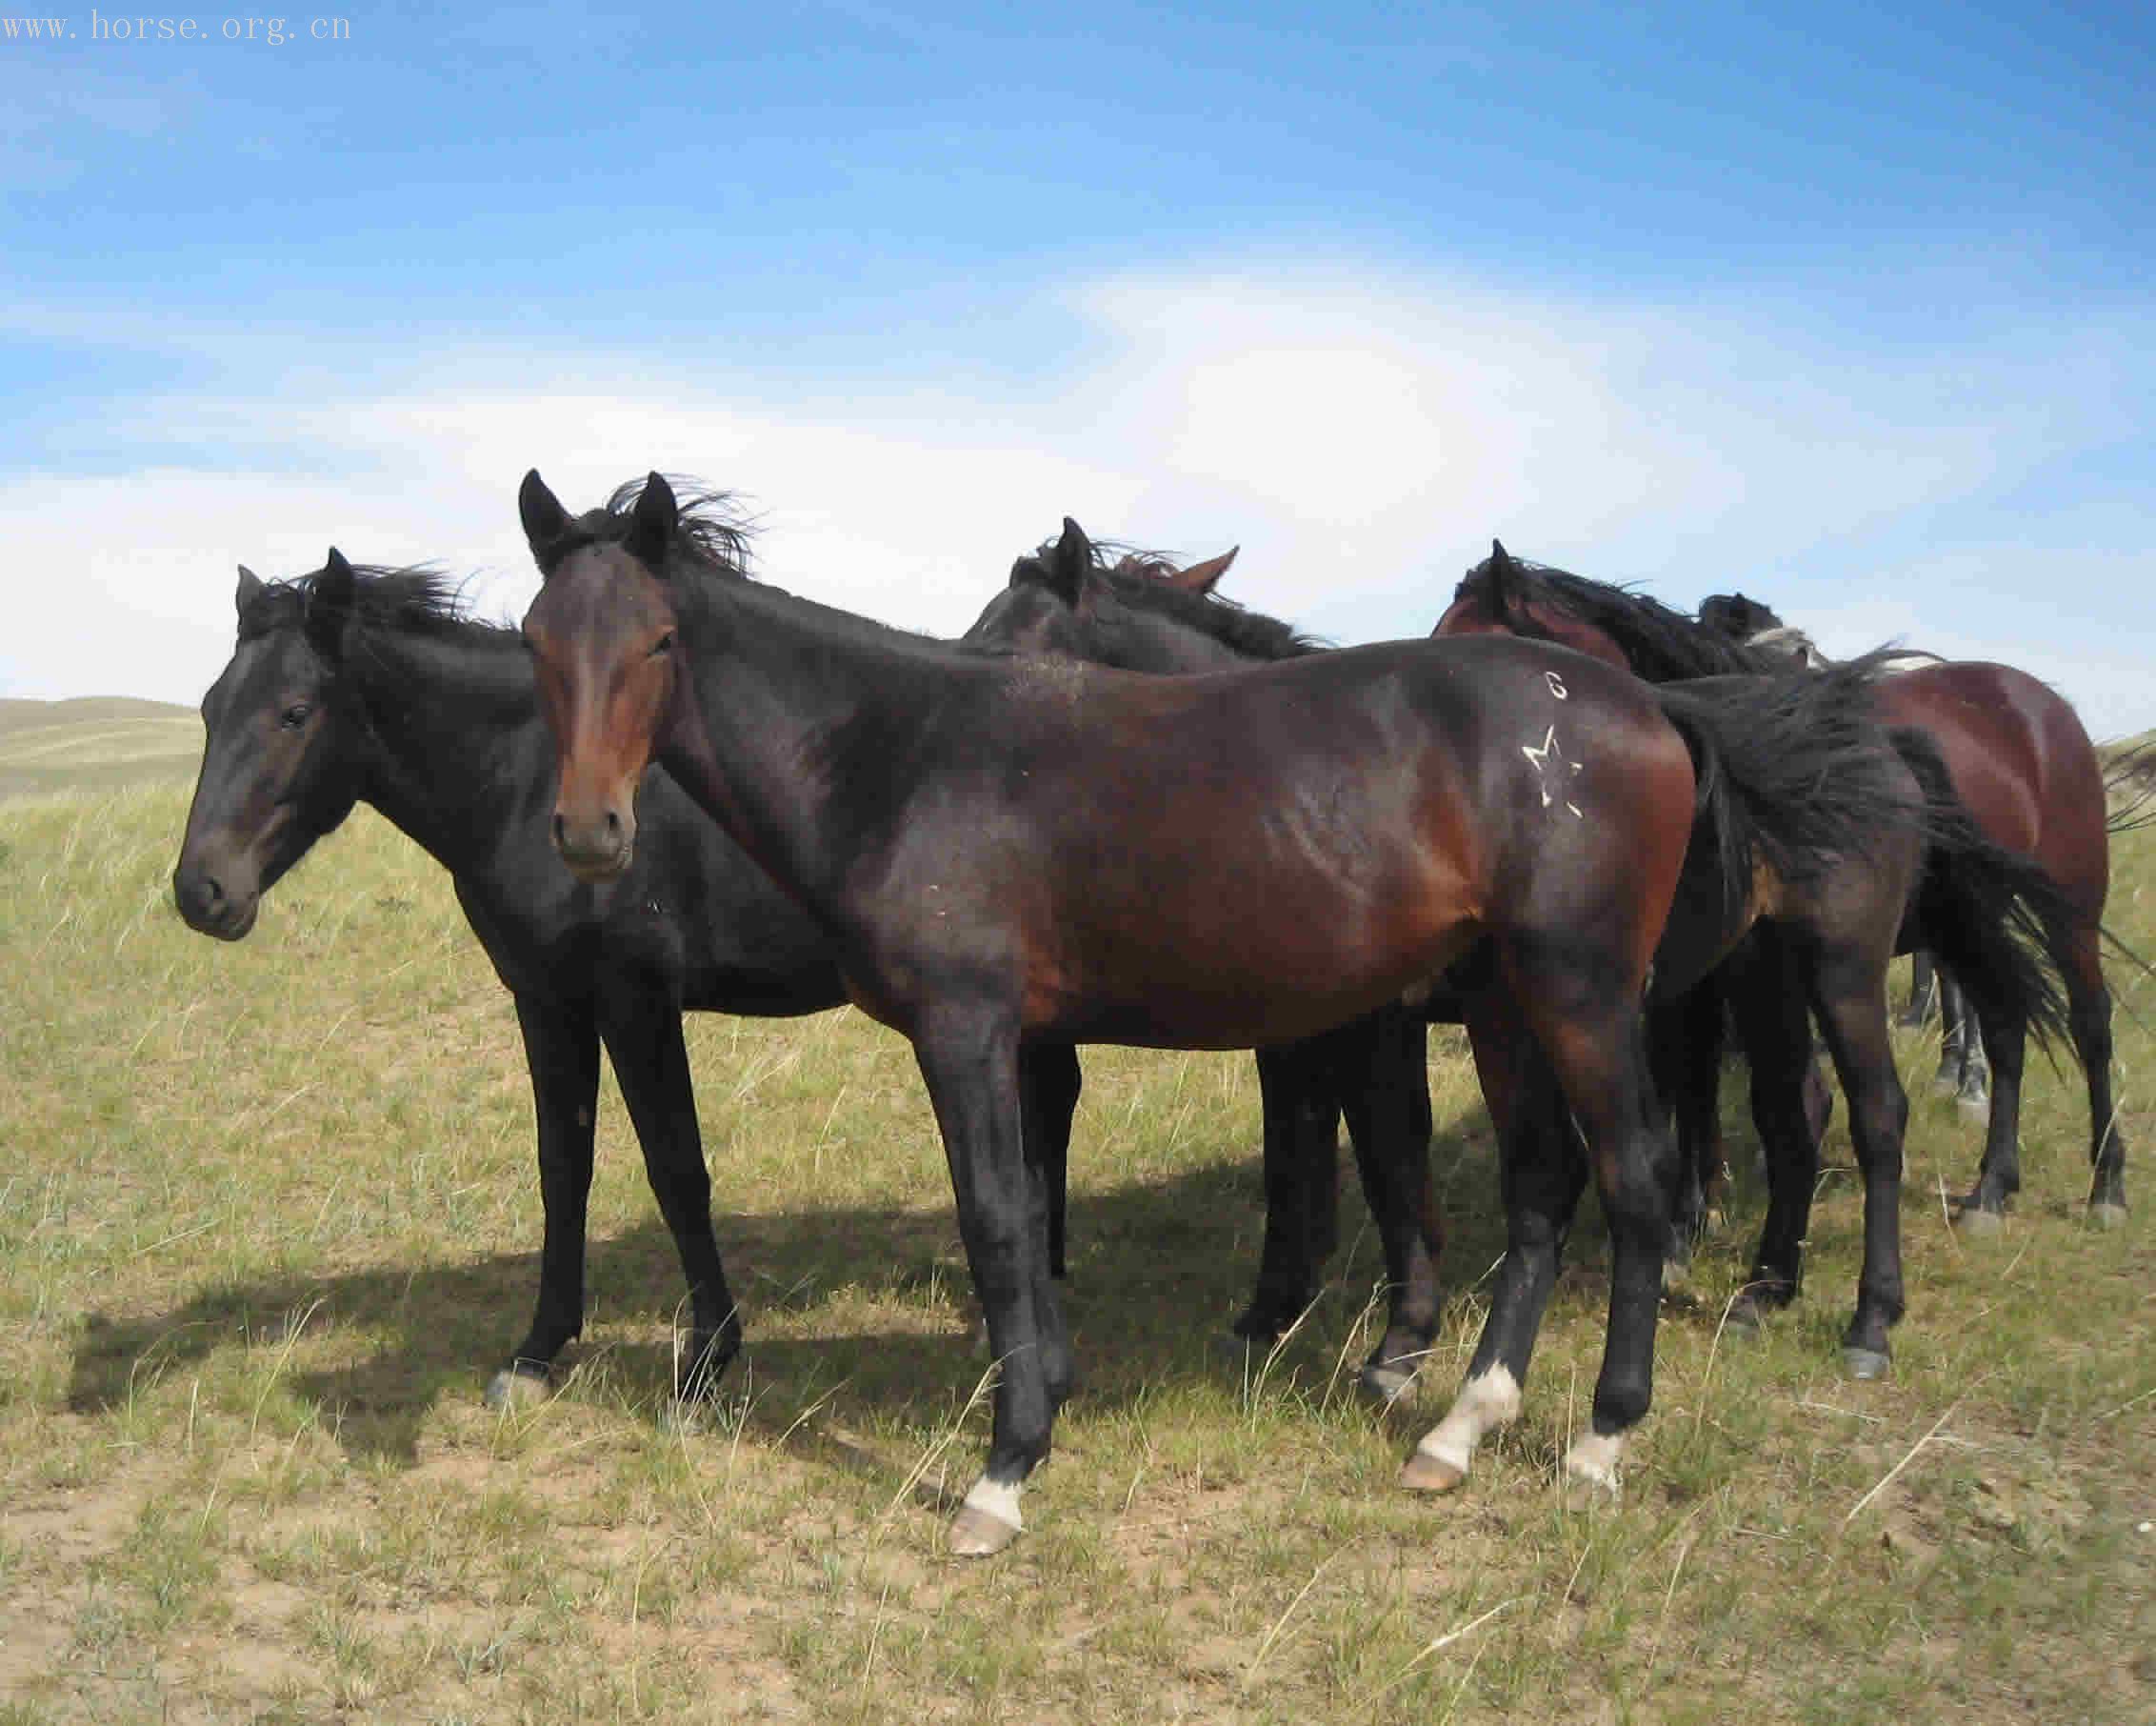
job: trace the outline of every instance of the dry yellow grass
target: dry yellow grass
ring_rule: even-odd
[[[1855,1276],[1857,1194],[1845,1174],[1825,1180],[1805,1301],[1760,1344],[1716,1337],[1758,1208],[1747,1193],[1663,1327],[1657,1395],[1617,1510],[1569,1510],[1552,1481],[1598,1356],[1605,1272],[1597,1225],[1585,1220],[1516,1428],[1487,1449],[1465,1495],[1438,1505],[1396,1494],[1397,1462],[1464,1363],[1501,1234],[1487,1136],[1462,1054],[1441,1036],[1433,1059],[1455,1298],[1428,1398],[1385,1422],[1348,1395],[1379,1259],[1364,1230],[1304,1330],[1269,1362],[1238,1363],[1216,1346],[1256,1250],[1255,1085],[1241,1057],[1096,1052],[1073,1151],[1073,1309],[1083,1378],[1013,1552],[985,1566],[945,1560],[936,1494],[968,1478],[983,1435],[968,1293],[933,1128],[904,1044],[857,1017],[692,1023],[720,1230],[751,1336],[724,1408],[690,1431],[665,1416],[679,1274],[613,1094],[604,1099],[588,1333],[563,1394],[530,1415],[491,1416],[477,1393],[528,1315],[539,1231],[529,1102],[512,1016],[437,870],[365,811],[275,893],[251,940],[229,949],[188,933],[167,904],[185,785],[0,806],[0,1721],[453,1720],[2131,1720],[2156,1718],[2156,1352],[2150,1159],[2132,1162],[2133,1226],[2106,1235],[2079,1227],[2085,1134],[2077,1088],[2038,1064],[2025,1131],[2027,1193],[1999,1243],[1962,1244],[1944,1225],[1938,1194],[1972,1166],[1975,1135],[1917,1084],[1905,1214],[1912,1301],[1889,1382],[1843,1383],[1834,1342]],[[2147,834],[2122,848],[2116,921],[2152,949]],[[2121,1044],[2129,1109],[2148,1066],[2149,1034],[2127,1021]]]

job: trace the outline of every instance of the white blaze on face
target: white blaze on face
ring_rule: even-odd
[[[1521,1404],[1521,1391],[1511,1373],[1501,1363],[1465,1384],[1446,1416],[1418,1443],[1417,1450],[1466,1475],[1475,1449],[1486,1434],[1517,1418]]]

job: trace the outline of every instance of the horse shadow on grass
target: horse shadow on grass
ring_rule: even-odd
[[[714,1218],[749,1339],[721,1391],[749,1432],[860,1473],[888,1469],[850,1441],[813,1431],[801,1414],[841,1385],[846,1421],[878,1427],[940,1427],[964,1406],[988,1366],[974,1333],[975,1304],[950,1209],[825,1208]],[[452,1262],[377,1267],[327,1277],[274,1275],[202,1286],[171,1312],[86,1317],[73,1360],[67,1403],[78,1414],[111,1411],[158,1379],[233,1346],[275,1348],[290,1335],[352,1335],[351,1359],[333,1367],[293,1366],[283,1378],[350,1456],[409,1467],[429,1415],[442,1402],[479,1405],[484,1384],[520,1333],[536,1285],[536,1214],[532,1250]],[[1226,1346],[1228,1323],[1248,1294],[1264,1220],[1255,1160],[1201,1166],[1169,1178],[1070,1195],[1070,1278],[1065,1294],[1079,1362],[1078,1400],[1112,1411],[1177,1381],[1237,1381],[1253,1366]],[[578,1371],[603,1372],[611,1382],[599,1396],[662,1420],[674,1367],[667,1337],[684,1303],[672,1239],[653,1214],[621,1234],[589,1241],[587,1290],[594,1316],[569,1354],[568,1396],[579,1395]],[[1503,1250],[1504,1231],[1487,1133],[1470,1121],[1442,1128],[1431,1153],[1449,1236],[1444,1276],[1451,1294],[1476,1282]],[[1349,1174],[1344,1173],[1340,1247],[1306,1332],[1287,1345],[1307,1378],[1368,1342],[1352,1333],[1383,1276],[1382,1256]],[[860,1329],[863,1307],[893,1316]]]

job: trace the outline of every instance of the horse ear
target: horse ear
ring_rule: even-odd
[[[1092,545],[1075,520],[1067,516],[1063,522],[1062,533],[1045,562],[1051,587],[1069,605],[1078,605],[1087,579],[1093,571],[1095,560]]]
[[[1239,552],[1238,546],[1213,558],[1188,566],[1169,578],[1170,585],[1196,593],[1210,593],[1216,584],[1232,564]]]
[[[309,584],[302,624],[309,645],[326,663],[334,664],[342,660],[345,625],[350,616],[356,580],[352,567],[336,547],[330,547],[323,568]]]
[[[253,601],[265,591],[266,584],[247,566],[243,564],[237,567],[239,578],[235,597],[235,609],[238,615],[243,619]]]
[[[558,539],[569,525],[569,514],[534,468],[528,472],[520,487],[518,497],[520,518],[529,548],[536,553]]]
[[[655,471],[649,473],[633,512],[629,531],[624,541],[625,549],[656,572],[664,569],[678,526],[679,514],[677,500],[668,480]]]
[[[1491,554],[1485,566],[1487,584],[1487,602],[1491,610],[1501,618],[1509,614],[1513,606],[1513,597],[1507,587],[1508,578],[1514,573],[1515,564],[1499,540],[1493,537]]]

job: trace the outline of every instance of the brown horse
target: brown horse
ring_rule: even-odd
[[[552,839],[572,873],[607,881],[631,864],[644,770],[656,761],[829,932],[852,1000],[911,1040],[945,1138],[968,1259],[999,1369],[989,1458],[949,1529],[954,1551],[992,1553],[1019,1533],[1021,1482],[1048,1452],[1054,1413],[1072,1381],[1069,1339],[1045,1254],[1045,1188],[1028,1141],[1017,1068],[1029,1040],[1242,1049],[1303,1039],[1367,1014],[1466,955],[1484,967],[1581,1129],[1612,1235],[1611,1313],[1589,1427],[1567,1455],[1570,1474],[1612,1486],[1625,1433],[1647,1412],[1667,1216],[1668,1154],[1645,1061],[1641,995],[1698,819],[1727,882],[1808,873],[1824,809],[1828,847],[1857,843],[1892,812],[1837,801],[1866,773],[1830,718],[1781,694],[1680,697],[1547,644],[1516,641],[1393,643],[1189,678],[1148,677],[1048,658],[984,659],[705,569],[666,480],[650,474],[632,508],[570,516],[532,472],[519,509],[545,584],[523,622],[560,759]],[[1506,1175],[1510,1244],[1465,1396],[1501,1415],[1517,1397],[1580,1180],[1566,1134],[1523,1137]],[[1789,787],[1824,782],[1837,790],[1796,813]]]
[[[2098,1226],[2117,1227],[2125,1218],[2124,1151],[2111,1087],[2111,996],[2102,970],[2102,917],[2108,891],[2108,797],[2102,764],[2073,708],[2046,684],[2012,667],[1989,662],[1935,660],[1907,667],[1879,687],[1879,708],[1889,723],[1918,728],[1936,742],[1958,794],[1988,835],[2003,846],[2038,863],[2066,894],[2073,913],[2072,948],[2066,970],[2071,1042],[2085,1073],[2090,1117],[2091,1187],[2087,1214]],[[1975,1188],[1960,1201],[1959,1219],[1971,1232],[1994,1228],[2007,1199],[2019,1189],[2018,1122],[2024,1038],[2007,1025],[1981,1031],[1994,1078],[1986,1147]],[[1702,628],[1724,633],[1740,595],[1715,595],[1701,603]],[[1770,656],[1772,645],[1744,638],[1747,651]]]
[[[1872,703],[1882,723],[1914,730],[1927,739],[1943,763],[1956,798],[1983,834],[2004,853],[2032,862],[2051,883],[2065,912],[2055,953],[2066,991],[2066,1033],[2084,1070],[2090,1114],[2090,1220],[2108,1228],[2126,1219],[2123,1143],[2111,1086],[2111,996],[2101,967],[2102,915],[2108,886],[2107,801],[2102,768],[2090,740],[2069,704],[2046,685],[2012,667],[1984,662],[1946,662],[1905,671],[1878,682]],[[1752,648],[1641,595],[1559,571],[1509,562],[1510,580],[1495,556],[1467,579],[1437,628],[1451,631],[1500,614],[1520,632],[1567,645],[1656,682],[1719,674],[1788,672],[1792,662],[1783,653]],[[2028,1018],[2006,1001],[1972,1002],[1994,1077],[1989,1127],[1976,1187],[1959,1202],[1960,1220],[1969,1228],[1992,1228],[2019,1184],[2018,1122]]]

